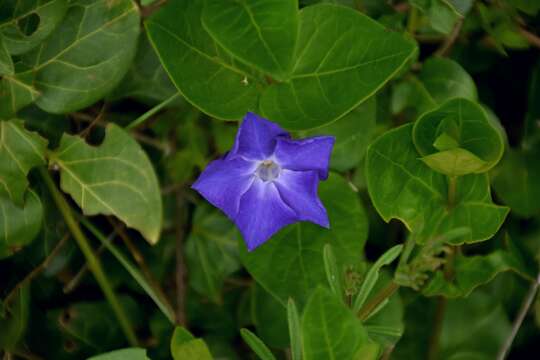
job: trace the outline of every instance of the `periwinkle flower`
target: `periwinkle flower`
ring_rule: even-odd
[[[248,113],[239,128],[233,148],[222,158],[211,162],[191,187],[197,191],[211,203],[222,210],[239,228],[250,252],[262,244],[283,227],[299,221],[309,221],[328,229],[329,223],[327,213],[317,194],[318,182],[328,177],[328,164],[335,137],[327,136],[320,136],[297,140],[292,139],[288,133],[275,124],[252,113]]]

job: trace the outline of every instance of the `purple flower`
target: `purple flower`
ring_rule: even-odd
[[[291,139],[289,134],[275,124],[252,113],[248,113],[239,128],[233,148],[223,158],[211,162],[192,186],[196,190],[211,203],[222,210],[239,228],[250,251],[262,244],[283,227],[298,221],[309,221],[327,228],[329,224],[327,213],[317,194],[318,181],[328,178],[328,165],[335,138],[330,136],[321,136],[297,140]]]

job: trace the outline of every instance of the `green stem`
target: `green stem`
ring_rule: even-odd
[[[406,240],[404,248],[399,260],[397,271],[400,271],[406,265],[414,247],[416,243],[416,236],[412,233],[411,233]]]
[[[137,346],[138,342],[134,331],[126,314],[104,272],[99,259],[94,253],[87,239],[76,220],[68,203],[62,194],[59,190],[48,172],[45,168],[40,168],[40,173],[46,184],[58,208],[62,214],[65,222],[85,257],[89,267],[93,274],[98,284],[102,290],[107,300],[111,306],[127,339],[131,346]]]
[[[438,357],[440,337],[442,332],[443,323],[446,310],[447,300],[446,298],[442,296],[438,298],[436,311],[433,326],[432,334],[429,340],[428,349],[428,353],[427,360],[436,360]]]
[[[457,176],[450,176],[446,179],[448,179],[448,204],[449,208],[452,208],[455,204],[456,196],[457,180]]]
[[[180,97],[180,93],[175,94],[149,110],[133,121],[124,128],[127,130],[131,130],[135,128],[157,113],[161,110],[179,97]]]
[[[413,37],[416,32],[416,30],[418,22],[418,10],[415,6],[411,6],[407,24],[407,32]]]
[[[362,307],[358,314],[359,319],[362,321],[366,320],[373,311],[384,301],[392,296],[399,287],[400,286],[393,281],[391,281],[386,287],[382,289],[368,302]]]

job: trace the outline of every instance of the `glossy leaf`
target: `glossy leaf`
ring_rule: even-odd
[[[253,333],[249,330],[244,328],[240,330],[240,332],[243,339],[261,360],[275,360],[275,357],[265,344]]]
[[[146,354],[146,350],[141,348],[129,348],[125,349],[121,349],[88,358],[88,360],[123,360],[127,359],[134,360],[149,360]]]
[[[10,255],[19,250],[23,246],[28,244],[35,239],[41,229],[43,213],[42,205],[38,196],[31,190],[27,190],[24,197],[24,205],[17,205],[4,196],[0,196],[0,259]]]
[[[435,273],[434,277],[423,290],[423,294],[427,296],[433,296],[440,295],[447,298],[464,297],[468,296],[476,287],[487,283],[492,280],[495,276],[502,272],[511,270],[525,274],[527,272],[521,260],[514,254],[507,251],[498,250],[487,255],[470,256],[456,255],[453,266],[454,277],[450,280],[445,278],[444,274],[440,272]]]
[[[368,188],[371,199],[376,209],[385,221],[395,218],[404,223],[408,229],[418,236],[417,241],[422,244],[429,239],[441,238],[456,244],[477,242],[491,238],[502,224],[509,210],[505,207],[495,205],[491,199],[488,178],[485,174],[472,174],[461,177],[457,180],[455,201],[452,207],[448,206],[448,181],[445,176],[432,170],[419,159],[419,155],[412,141],[412,123],[387,132],[370,145],[367,155],[366,167]],[[458,234],[455,229],[465,229]]]
[[[22,60],[28,66],[32,68],[36,75],[35,85],[42,94],[35,103],[44,110],[53,113],[64,113],[76,111],[94,103],[113,89],[124,76],[135,54],[139,31],[139,13],[135,4],[129,0],[109,1],[105,0],[71,2],[66,17],[54,32],[35,50],[23,56]]]
[[[436,109],[423,115],[415,122],[413,130],[413,141],[419,154],[426,163],[436,171],[452,176],[460,176],[472,173],[481,173],[490,169],[498,163],[504,153],[504,139],[499,128],[492,121],[480,106],[470,101],[463,99],[454,99],[445,103]],[[458,148],[442,151],[436,148],[438,138],[444,134],[451,137],[459,144]]]
[[[241,60],[274,77],[278,80],[283,80],[287,78],[291,69],[298,28],[298,0],[243,0],[238,2],[217,0],[208,0],[203,11],[202,21],[205,28],[215,41]]]
[[[233,224],[220,212],[207,206],[200,206],[195,213],[192,231],[186,243],[185,248],[187,265],[190,270],[189,275],[189,283],[196,291],[208,297],[214,301],[219,303],[223,282],[226,277],[240,268],[240,260],[238,254],[238,245],[239,233]]]
[[[34,76],[32,73],[27,72],[25,73],[10,75],[4,75],[0,80],[0,119],[10,119],[14,117],[18,110],[30,104],[36,100],[40,94],[38,90],[33,86]]]
[[[209,115],[223,119],[237,120],[244,116],[247,111],[255,109],[257,98],[257,88],[258,82],[246,68],[235,61],[216,44],[204,29],[200,21],[204,0],[172,0],[145,23],[150,39],[158,54],[162,63],[176,86],[187,100]]]
[[[5,44],[9,52],[13,55],[20,55],[36,47],[51,34],[61,21],[66,13],[68,5],[68,0],[9,0],[3,2],[0,6],[0,11],[4,21],[0,21],[0,34],[3,35]]]
[[[147,156],[136,141],[123,130],[116,125],[110,124],[107,127],[104,142],[98,146],[92,146],[86,143],[83,138],[65,134],[62,139],[59,147],[51,155],[51,163],[57,165],[60,169],[62,190],[70,194],[86,215],[106,214],[116,216],[130,227],[138,229],[150,243],[154,244],[158,241],[162,222],[162,205],[158,182],[152,166]]]
[[[299,26],[299,34],[292,74],[288,81],[270,86],[261,97],[260,108],[265,117],[276,121],[286,128],[298,130],[314,128],[334,121],[346,114],[372,95],[392,77],[414,53],[415,47],[413,42],[396,33],[385,30],[382,26],[361,13],[348,8],[327,4],[322,4],[304,8],[300,11]]]
[[[340,300],[324,289],[318,287],[310,298],[305,308],[302,320],[303,348],[304,360],[352,359],[360,347],[368,343],[368,336],[366,331],[353,312],[344,305]]]
[[[343,269],[347,266],[356,266],[362,258],[362,251],[367,235],[367,221],[365,213],[357,197],[345,180],[338,175],[332,173],[328,180],[320,183],[319,188],[319,195],[328,212],[330,223],[330,229],[324,229],[310,223],[305,222],[288,226],[255,251],[248,253],[244,244],[240,245],[242,262],[250,273],[264,288],[278,299],[285,305],[289,297],[293,298],[301,309],[304,305],[307,299],[315,287],[319,285],[328,286],[324,267],[323,254],[324,245],[328,243],[332,245],[339,269]]]
[[[17,205],[23,205],[23,200],[28,184],[27,175],[31,168],[45,164],[45,153],[48,142],[35,132],[28,131],[20,120],[13,120],[11,121],[0,121],[0,196],[6,197]]]

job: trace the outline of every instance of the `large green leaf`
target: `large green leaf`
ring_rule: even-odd
[[[423,290],[423,294],[427,296],[432,296],[441,295],[447,298],[462,297],[466,297],[477,287],[487,283],[493,279],[496,275],[502,272],[512,270],[518,272],[525,273],[526,271],[520,259],[514,254],[508,251],[498,250],[487,255],[472,256],[468,257],[459,254],[454,258],[453,271],[454,275],[452,279],[447,279],[442,272],[436,272],[433,279],[429,283]]]
[[[0,5],[0,34],[3,35],[6,46],[9,52],[14,55],[22,54],[34,48],[50,35],[62,20],[66,12],[68,5],[68,0],[5,0]]]
[[[387,31],[384,27],[362,14],[349,8],[327,4],[322,4],[304,8],[300,11],[299,26],[299,35],[292,74],[290,80],[270,86],[262,95],[260,105],[262,113],[268,118],[278,122],[286,128],[299,130],[312,128],[332,122],[349,112],[373,94],[395,75],[413,54],[415,50],[414,42],[395,32]]]
[[[14,72],[14,67],[12,59],[6,47],[5,46],[2,35],[0,33],[0,76],[7,75],[12,75]]]
[[[278,80],[283,80],[287,78],[291,69],[298,28],[298,0],[247,0],[235,1],[207,0],[203,13],[202,21],[204,26],[211,36],[222,46],[240,59],[265,72],[270,74]]]
[[[172,0],[147,21],[146,26],[150,39],[171,79],[187,100],[205,112],[215,117],[225,119],[238,120],[249,110],[254,110],[256,106],[258,82],[251,74],[238,64],[216,44],[204,29],[201,23],[201,16],[204,0]]]
[[[71,1],[66,17],[54,32],[38,48],[22,57],[23,62],[36,73],[35,87],[42,93],[36,104],[47,112],[64,113],[75,111],[90,105],[105,95],[115,87],[126,73],[135,54],[140,25],[138,7],[130,0],[99,0],[85,1]]]
[[[289,297],[293,298],[301,309],[304,305],[307,299],[315,287],[319,285],[328,286],[325,270],[323,256],[324,245],[330,243],[341,271],[344,271],[346,266],[357,266],[362,258],[362,251],[367,235],[367,218],[357,196],[352,190],[344,179],[333,173],[328,180],[320,183],[319,194],[322,201],[327,210],[330,221],[330,229],[325,229],[310,223],[304,222],[288,226],[255,251],[248,253],[245,245],[241,244],[241,258],[248,271],[268,292],[272,294],[285,305]]]
[[[251,303],[251,316],[259,337],[269,346],[276,348],[284,348],[289,346],[289,336],[286,310],[283,304],[265,290],[260,285],[255,284],[252,290]]]
[[[356,166],[364,158],[367,147],[375,132],[376,128],[377,106],[375,97],[371,97],[348,114],[334,122],[328,125],[303,133],[303,135],[331,135],[335,136],[335,142],[331,157],[330,167],[339,171],[346,171]]]
[[[56,165],[60,168],[62,190],[70,194],[86,215],[106,214],[116,216],[129,226],[140,231],[152,245],[158,241],[161,228],[162,216],[162,208],[161,197],[157,178],[150,161],[137,142],[118,126],[111,124],[107,127],[104,142],[98,146],[92,146],[86,143],[84,139],[78,136],[64,135],[58,149],[51,153],[51,163]]]
[[[48,142],[36,133],[29,131],[25,129],[22,121],[18,120],[11,121],[0,121],[0,196],[6,197],[18,205],[22,205],[24,196],[28,185],[27,174],[33,166],[45,165],[45,153]]]
[[[454,99],[446,102],[434,110],[421,116],[414,124],[413,133],[413,141],[423,161],[435,170],[450,176],[459,176],[472,173],[481,173],[490,169],[498,163],[504,153],[504,139],[500,129],[479,105],[466,99]]]
[[[363,345],[369,343],[367,332],[351,310],[346,307],[340,299],[334,296],[326,289],[319,288],[313,293],[306,306],[302,318],[303,354],[305,360],[353,359],[358,349]]]
[[[127,349],[122,349],[95,356],[87,359],[90,360],[127,360],[125,359],[134,360],[149,360],[146,354],[146,350],[141,348],[125,348]]]
[[[195,290],[216,302],[220,301],[223,282],[226,277],[241,267],[237,246],[239,234],[234,225],[220,212],[208,206],[201,206],[196,209],[194,217],[192,230],[185,246],[186,260],[189,270],[189,283]]]
[[[4,75],[0,80],[0,119],[9,119],[13,117],[19,109],[35,101],[39,95],[39,91],[33,86],[34,76],[31,72],[12,75]]]
[[[444,237],[453,244],[469,243],[486,240],[493,236],[502,224],[509,210],[505,207],[495,205],[491,199],[487,174],[473,174],[460,177],[457,181],[455,198],[451,207],[448,198],[448,181],[445,176],[432,170],[419,159],[419,155],[412,141],[412,124],[408,124],[389,131],[372,143],[368,149],[366,167],[368,188],[371,199],[376,209],[385,221],[395,218],[403,222],[409,230],[416,234],[418,242],[422,243],[430,239]]]

